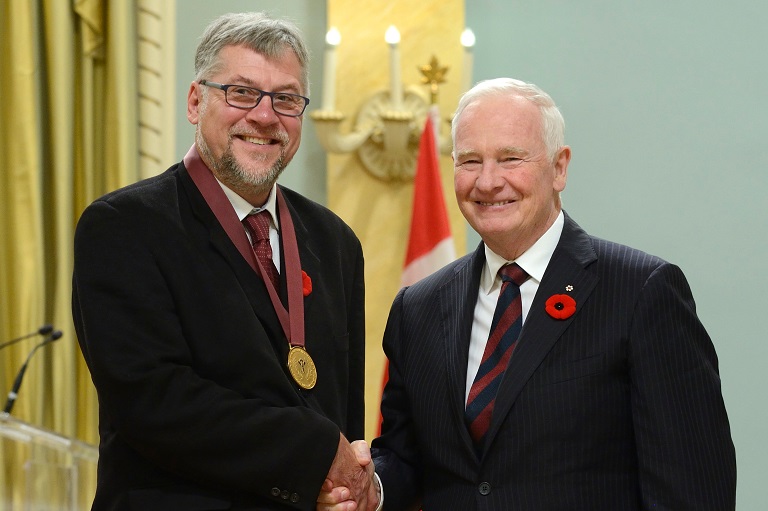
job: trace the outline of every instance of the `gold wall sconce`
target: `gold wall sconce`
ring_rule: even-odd
[[[347,133],[342,133],[340,127],[346,116],[335,108],[335,48],[340,42],[340,33],[333,27],[327,32],[324,66],[323,94],[321,108],[311,113],[319,140],[326,151],[333,153],[357,153],[365,169],[372,175],[385,181],[406,181],[412,179],[415,171],[419,140],[432,104],[436,103],[439,85],[444,82],[448,67],[441,66],[434,55],[429,64],[420,67],[423,84],[429,84],[429,94],[424,92],[423,87],[413,86],[403,87],[400,72],[399,33],[395,26],[389,26],[384,38],[390,48],[390,89],[379,91],[364,100],[360,107],[352,129]],[[475,40],[468,28],[461,37],[465,48],[464,77],[471,76],[471,50]],[[451,148],[450,135],[440,135],[439,128],[437,141],[442,154],[450,154]]]

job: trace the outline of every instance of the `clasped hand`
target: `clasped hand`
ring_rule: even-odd
[[[379,495],[374,482],[374,465],[372,461],[369,447],[363,439],[351,443],[341,434],[337,452],[317,500],[317,511],[375,511],[379,501]]]

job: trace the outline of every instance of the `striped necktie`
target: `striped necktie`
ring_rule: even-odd
[[[490,424],[496,396],[506,368],[516,345],[522,326],[522,305],[519,287],[530,277],[518,264],[514,263],[502,267],[499,271],[499,275],[502,279],[502,286],[492,322],[489,336],[478,371],[469,393],[465,414],[465,418],[472,438],[478,451],[482,450],[484,439]]]

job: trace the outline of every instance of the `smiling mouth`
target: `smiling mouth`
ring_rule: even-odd
[[[511,203],[515,201],[509,201],[491,202],[487,202],[477,201],[478,204],[482,206],[502,206]]]
[[[269,145],[273,144],[278,143],[277,140],[269,138],[260,138],[249,136],[240,136],[239,138],[244,141],[250,143],[258,145]]]

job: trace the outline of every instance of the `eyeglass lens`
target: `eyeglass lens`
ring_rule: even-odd
[[[271,96],[273,109],[277,112],[292,115],[297,115],[303,112],[305,105],[305,100],[302,96],[286,93],[263,93],[255,89],[244,87],[228,87],[226,91],[226,100],[230,105],[241,108],[252,108],[256,106],[260,99],[265,95]]]

